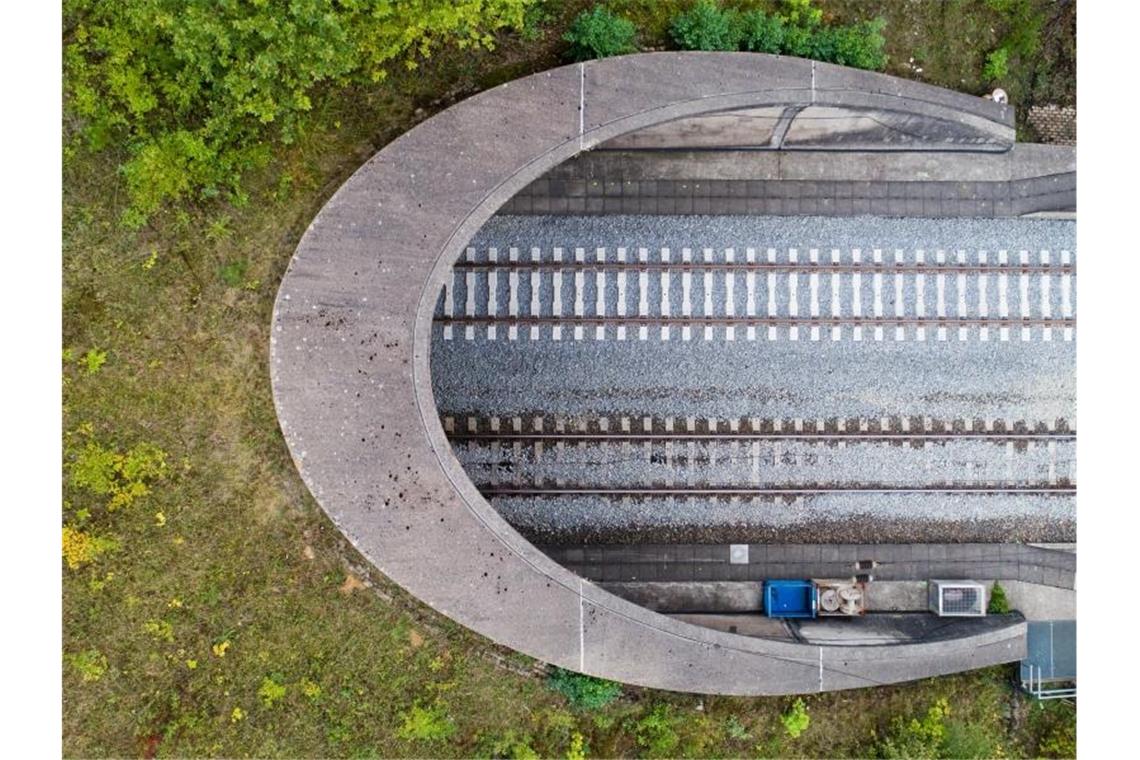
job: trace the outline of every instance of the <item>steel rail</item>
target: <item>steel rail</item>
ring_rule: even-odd
[[[977,274],[981,275],[1026,274],[1075,275],[1075,265],[995,265],[982,267],[963,265],[933,264],[929,265],[876,263],[860,264],[814,264],[751,262],[666,262],[524,261],[511,262],[456,262],[452,268],[461,271],[517,270],[551,270],[555,271],[574,270],[598,270],[636,272],[664,271],[782,272],[800,274]]]
[[[488,324],[509,324],[535,326],[609,326],[633,325],[640,326],[775,326],[802,327],[843,327],[847,326],[894,327],[916,326],[929,327],[987,327],[996,328],[1039,327],[1072,328],[1076,326],[1076,318],[1045,318],[1039,317],[1001,318],[955,317],[846,317],[806,316],[802,317],[734,316],[541,316],[463,315],[447,316],[437,315],[434,320],[437,324],[458,326]]]
[[[641,497],[664,496],[765,496],[843,494],[857,493],[876,494],[1008,495],[1076,495],[1076,483],[1069,484],[1020,486],[948,485],[913,486],[865,485],[822,485],[751,487],[680,486],[620,487],[589,486],[577,487],[529,487],[486,485],[475,485],[488,499],[514,496],[632,496]]]
[[[860,431],[813,433],[807,432],[766,432],[758,433],[738,432],[716,433],[678,432],[607,433],[489,432],[448,432],[448,439],[453,442],[500,442],[523,441],[546,442],[648,442],[701,441],[721,442],[794,440],[799,441],[905,441],[954,440],[1032,441],[1041,440],[1067,441],[1076,440],[1076,431],[996,431],[948,432],[868,432]]]

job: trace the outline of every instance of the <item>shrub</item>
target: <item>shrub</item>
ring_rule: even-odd
[[[621,686],[617,683],[554,667],[548,677],[548,687],[564,696],[573,708],[585,710],[593,710],[602,708],[616,700],[621,694]]]
[[[65,525],[62,530],[62,544],[63,556],[69,568],[75,570],[86,564],[95,560],[103,554],[118,548],[118,542],[111,538],[94,535],[69,525]]]
[[[1074,720],[1056,722],[1049,731],[1040,741],[1038,745],[1038,753],[1041,757],[1052,758],[1076,758],[1076,725]]]
[[[993,51],[986,56],[983,72],[983,79],[990,82],[995,82],[1006,78],[1008,74],[1009,48],[1003,46]]]
[[[740,18],[741,42],[742,49],[753,52],[776,54],[782,52],[785,40],[786,28],[783,19],[778,16],[769,15],[759,10],[753,10],[742,14]]]
[[[418,701],[408,710],[402,714],[402,724],[398,732],[399,737],[406,740],[441,741],[449,738],[456,732],[456,727],[442,705],[438,703],[430,707],[424,707]]]
[[[570,43],[570,57],[579,61],[618,55],[637,51],[635,41],[636,29],[632,21],[616,15],[603,6],[599,5],[588,11],[584,11],[575,18],[563,39]]]
[[[724,51],[737,50],[742,36],[742,29],[738,14],[734,11],[721,9],[713,0],[699,0],[691,8],[675,17],[670,28],[670,34],[677,45],[684,50]]]
[[[70,655],[65,655],[65,659],[69,662],[84,682],[94,682],[100,680],[108,668],[107,658],[97,650],[91,649]]]
[[[78,452],[70,465],[70,484],[98,495],[111,497],[106,505],[109,510],[128,505],[149,493],[151,481],[164,479],[167,475],[166,453],[153,444],[141,443],[124,453],[109,449],[93,441],[89,441],[83,450]]]
[[[995,581],[991,590],[987,608],[987,613],[992,614],[1004,614],[1010,612],[1011,607],[1003,587],[999,583]]]
[[[63,0],[65,110],[90,148],[98,150],[116,144],[128,152],[121,168],[131,203],[122,221],[136,227],[170,201],[226,196],[240,202],[242,173],[269,161],[278,145],[291,143],[310,126],[313,98],[330,85],[376,82],[384,77],[388,66],[401,59],[409,68],[442,44],[491,47],[495,29],[521,26],[529,0],[409,0],[398,3],[299,1],[280,3],[201,0],[148,0],[144,2],[105,2],[101,0]]]
[[[584,760],[587,756],[587,748],[584,735],[579,732],[575,731],[572,735],[570,743],[566,755],[566,760]]]
[[[877,742],[875,748],[875,756],[887,759],[934,760],[941,756],[940,750],[946,736],[945,718],[949,713],[948,701],[943,697],[929,708],[922,720],[913,718],[908,721],[904,718],[897,717],[892,720],[888,733]]]
[[[810,718],[805,704],[801,698],[797,698],[789,709],[779,717],[782,723],[788,736],[794,739],[799,737],[810,725]]]
[[[822,21],[822,9],[812,7],[811,0],[783,0],[781,15],[788,24],[805,28],[811,28],[819,25]]]
[[[975,723],[967,723],[955,720],[947,721],[945,738],[940,748],[939,756],[956,760],[986,760],[1003,756],[1000,745],[983,727]]]
[[[637,721],[634,727],[637,744],[646,750],[647,756],[652,757],[671,757],[680,742],[680,738],[673,726],[673,720],[670,706],[665,704],[658,704],[649,714]]]
[[[257,693],[263,704],[267,707],[272,707],[286,696],[287,690],[285,685],[279,683],[270,677],[265,677]]]
[[[882,32],[885,27],[885,20],[879,18],[852,25],[836,27],[829,29],[833,44],[829,57],[820,59],[838,64],[868,70],[881,70],[886,66],[887,58],[884,51],[885,39]]]

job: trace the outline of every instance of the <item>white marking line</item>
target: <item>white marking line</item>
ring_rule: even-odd
[[[691,281],[692,277],[691,272],[686,270],[682,272],[682,299],[681,312],[683,317],[690,317],[692,314],[691,295]],[[683,342],[691,339],[691,325],[683,325],[681,329]],[[691,250],[688,248],[682,248],[682,263],[687,264],[691,262]]]
[[[833,318],[839,317],[840,312],[840,307],[839,292],[841,281],[840,275],[833,272],[830,276],[830,313]],[[838,325],[831,328],[831,340],[836,341],[841,340],[841,329]],[[840,260],[840,253],[838,249],[832,249],[831,254],[831,263],[835,265],[839,264]]]
[[[818,689],[821,694],[824,690],[824,676],[823,653],[823,647],[818,647],[819,663],[819,676]],[[814,67],[814,60],[812,65],[813,79],[814,81],[814,73],[815,65]],[[813,91],[814,93],[814,86]]]
[[[896,273],[894,277],[895,315],[898,319],[904,316],[903,283],[904,278],[902,274]],[[895,341],[901,341],[905,340],[905,328],[901,326],[896,326],[895,331]],[[903,264],[903,252],[900,250],[895,250],[895,262],[897,266]]]
[[[584,597],[583,593],[584,585],[584,579],[579,579],[579,647],[580,651],[579,672],[585,673],[585,658],[584,635]]]
[[[820,313],[819,304],[819,275],[813,271],[809,277],[809,306],[810,316],[814,317],[818,317]],[[814,324],[811,328],[811,341],[819,341],[820,328]],[[818,265],[818,250],[813,248],[809,252],[809,259],[813,265]]]
[[[574,317],[580,317],[584,316],[584,271],[578,269],[574,274]],[[575,263],[579,265],[584,264],[584,248],[575,248]],[[582,340],[583,336],[583,326],[579,324],[574,326],[574,341]]]
[[[872,279],[873,285],[873,315],[877,318],[881,318],[883,314],[882,283],[882,276],[881,272],[875,272]],[[876,265],[881,265],[882,261],[882,251],[879,249],[873,249],[873,260]],[[883,328],[876,325],[874,333],[876,342],[883,340]]]
[[[746,315],[752,317],[756,315],[755,280],[755,273],[749,270],[746,274]],[[751,264],[755,262],[755,248],[748,248],[746,251],[746,261]],[[755,340],[755,325],[749,325],[747,329],[747,339],[750,341]]]
[[[798,316],[798,276],[794,271],[788,274],[788,285],[789,293],[788,314],[793,318]],[[796,249],[789,249],[789,263],[794,264],[798,263],[798,253]],[[798,327],[794,326],[789,328],[789,340],[798,340]]]
[[[766,279],[767,283],[766,295],[767,299],[767,312],[769,317],[774,317],[776,314],[775,289],[776,291],[776,276],[773,272],[769,272]],[[775,326],[769,326],[767,330],[768,336],[768,340],[776,340],[777,336],[777,331]],[[775,263],[775,249],[769,248],[767,252],[768,263]]]
[[[537,268],[530,274],[531,294],[530,309],[529,316],[534,317],[540,316],[540,274]],[[537,324],[530,327],[530,336],[531,340],[538,340],[540,335],[540,328]],[[532,247],[530,252],[531,262],[538,262],[540,258],[540,249],[536,247]]]
[[[957,287],[957,316],[962,319],[968,315],[968,308],[966,298],[966,278],[965,274],[959,274],[956,279]],[[960,249],[957,253],[957,263],[960,265],[966,265],[966,253]],[[958,337],[960,341],[967,339],[968,329],[963,327],[959,327],[958,332]]]
[[[638,273],[639,296],[638,309],[638,317],[645,317],[649,315],[648,292],[648,273],[643,270]],[[648,259],[648,250],[645,248],[639,248],[638,257],[639,262],[643,264],[647,263]],[[639,326],[639,340],[647,340],[648,327],[644,325]]]
[[[1073,314],[1071,298],[1072,292],[1072,279],[1070,274],[1063,274],[1061,277],[1061,307],[1062,317],[1067,319],[1072,318]],[[1063,330],[1063,337],[1065,341],[1071,341],[1073,331],[1071,327],[1065,327]],[[1066,251],[1061,251],[1062,264],[1067,265],[1071,263],[1070,252]]]
[[[925,297],[925,275],[921,273],[915,274],[916,310],[916,316],[921,319],[925,317],[926,310]],[[926,328],[922,326],[916,327],[916,339],[919,341],[925,341],[926,337]],[[925,264],[925,255],[923,250],[917,250],[915,256],[916,264],[921,265]]]
[[[1051,318],[1051,302],[1050,298],[1051,282],[1051,276],[1043,273],[1040,277],[1040,299],[1042,316],[1045,318]],[[1040,261],[1043,266],[1048,266],[1050,262],[1050,256],[1049,251],[1045,250],[1040,252]],[[1042,333],[1042,341],[1051,341],[1052,337],[1052,327],[1044,327]]]
[[[512,270],[509,274],[509,293],[508,314],[512,317],[517,317],[519,309],[518,292],[518,271]],[[517,340],[518,327],[517,324],[509,324],[508,331],[509,340]]]
[[[663,270],[660,277],[661,283],[661,316],[666,317],[670,316],[670,301],[669,282],[670,278],[667,270]],[[670,257],[670,252],[668,248],[662,248],[660,252],[660,259],[663,264],[668,264]],[[670,340],[670,329],[668,325],[661,325],[661,340]]]
[[[488,273],[487,295],[488,301],[487,313],[489,318],[493,319],[497,316],[498,308],[497,300],[498,282],[498,272],[494,269],[490,269]],[[497,337],[497,326],[492,322],[487,325],[487,340],[495,340]],[[498,252],[496,248],[489,248],[488,253],[488,259],[489,263],[494,264],[498,262]]]
[[[861,273],[855,272],[852,276],[852,315],[857,318],[862,316],[861,289]],[[853,341],[862,341],[862,326],[855,326],[853,329]],[[861,251],[855,248],[852,252],[852,258],[853,264],[858,265],[861,260]]]
[[[557,319],[562,316],[562,280],[563,274],[560,269],[556,269],[553,273],[553,291],[552,316]],[[562,329],[561,325],[555,324],[552,329],[552,340],[556,341],[561,340],[562,333]],[[557,263],[562,263],[562,248],[557,247],[553,249],[553,261]]]
[[[596,291],[595,314],[597,317],[602,318],[606,316],[605,300],[605,274],[600,265],[595,278]],[[605,325],[597,325],[595,328],[595,340],[605,340]],[[597,248],[596,255],[596,260],[599,265],[605,264],[605,248]]]
[[[517,317],[519,313],[518,286],[518,274],[517,270],[512,268],[508,274],[509,297],[508,298],[508,316],[513,317]],[[512,264],[518,264],[518,247],[510,247],[508,253],[509,262]],[[509,340],[517,340],[518,325],[513,323],[508,326],[508,334]]]
[[[617,314],[620,318],[626,316],[626,300],[627,274],[624,270],[617,273]],[[627,259],[627,252],[625,247],[619,247],[617,250],[617,259],[620,264],[626,263]],[[617,340],[621,341],[626,339],[626,327],[620,324],[617,328]]]
[[[713,279],[713,274],[711,270],[704,273],[704,305],[703,316],[708,317],[713,316],[713,303],[712,299]],[[713,253],[711,248],[705,248],[703,253],[705,264],[712,263]],[[712,339],[713,335],[713,327],[707,324],[704,329],[704,339],[707,341]]]
[[[465,316],[469,317],[473,317],[475,313],[475,291],[474,293],[476,279],[473,271],[468,270],[465,275]],[[468,324],[465,328],[465,340],[474,340],[474,325]],[[475,249],[468,247],[466,256],[468,262],[474,261],[475,255]]]
[[[946,314],[945,295],[945,274],[940,272],[936,276],[936,316],[940,318],[945,318]],[[940,266],[945,264],[945,252],[940,250],[936,252],[936,263]],[[937,339],[940,341],[946,341],[946,328],[941,326],[937,328]]]
[[[731,317],[735,317],[734,290],[734,286],[735,274],[729,270],[725,275],[726,298],[725,302],[726,316]],[[729,324],[726,328],[725,339],[729,341],[735,341],[735,327]],[[728,248],[725,252],[725,257],[726,263],[730,264],[734,263],[735,258],[734,249]]]
[[[1004,319],[1008,318],[1009,314],[1008,299],[1008,275],[1003,272],[998,275],[998,312],[999,318]],[[1000,340],[1004,342],[1009,340],[1009,327],[1001,327],[999,331]],[[1008,261],[1008,255],[1007,251],[1003,250],[998,253],[999,265],[1007,265]]]
[[[983,273],[978,276],[978,305],[979,317],[983,319],[987,318],[989,313],[988,302],[988,275]],[[989,337],[989,328],[982,326],[979,331],[979,339],[982,341],[988,341]],[[978,260],[979,266],[985,266],[987,262],[987,255],[985,251],[978,251]]]
[[[1030,304],[1028,292],[1029,276],[1026,274],[1022,274],[1019,279],[1020,315],[1023,319],[1030,317]],[[1020,263],[1024,266],[1029,265],[1029,256],[1028,251],[1022,250],[1020,253]],[[1030,340],[1030,328],[1024,326],[1021,330],[1021,338],[1024,342]]]
[[[453,270],[445,284],[444,313],[445,319],[451,319],[454,315],[454,294],[455,284],[458,274]],[[451,340],[453,337],[453,326],[449,324],[444,326],[443,335],[444,340]]]

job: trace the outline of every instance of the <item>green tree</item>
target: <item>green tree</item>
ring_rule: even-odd
[[[293,142],[309,126],[313,100],[324,86],[377,82],[397,60],[410,68],[442,44],[491,47],[495,29],[521,26],[529,0],[400,0],[291,0],[287,3],[264,0],[63,0],[65,108],[77,132],[91,149],[126,148],[121,170],[132,203],[123,221],[135,227],[172,200],[223,197],[242,202],[242,173],[268,162],[276,146]]]

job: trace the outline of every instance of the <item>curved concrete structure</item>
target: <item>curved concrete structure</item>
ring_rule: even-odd
[[[895,646],[829,647],[746,638],[673,620],[615,597],[573,574],[525,541],[476,491],[450,450],[433,402],[428,361],[432,312],[450,266],[479,227],[513,194],[556,164],[611,137],[667,120],[727,109],[786,104],[880,108],[1010,128],[1013,112],[990,102],[894,78],[796,59],[746,54],[643,54],[564,67],[528,77],[477,95],[429,119],[381,150],[341,187],[308,227],[281,285],[273,317],[271,359],[272,383],[281,427],[301,476],[332,521],[376,567],[430,606],[495,641],[565,668],[656,688],[731,694],[781,694],[877,685],[1010,661],[1024,656],[1025,623],[954,641]]]

